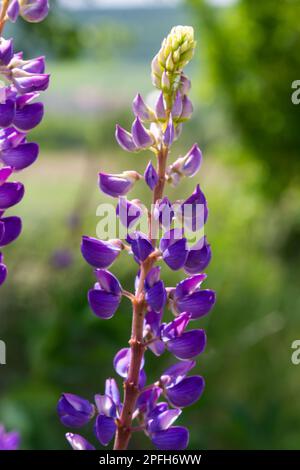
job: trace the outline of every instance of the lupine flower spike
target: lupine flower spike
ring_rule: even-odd
[[[169,152],[173,142],[179,137],[183,123],[191,117],[192,105],[188,97],[190,82],[183,72],[184,67],[192,57],[195,49],[194,33],[191,27],[176,26],[172,29],[152,63],[152,81],[158,91],[155,109],[151,109],[141,95],[137,94],[133,102],[134,121],[130,132],[117,125],[116,130],[116,141],[127,152],[153,151],[154,159],[145,161],[144,178],[133,170],[113,175],[99,172],[99,188],[107,195],[118,199],[116,213],[122,225],[127,228],[126,240],[100,240],[84,236],[82,240],[82,256],[95,269],[96,284],[88,291],[88,302],[93,313],[103,319],[108,319],[115,315],[123,294],[131,300],[133,308],[132,333],[129,343],[130,347],[120,349],[114,357],[113,364],[115,371],[123,380],[124,396],[121,397],[115,378],[106,379],[104,393],[95,395],[93,402],[70,393],[62,393],[57,408],[61,422],[72,430],[65,435],[72,448],[78,450],[94,450],[95,446],[73,431],[93,420],[95,439],[106,447],[114,438],[114,450],[126,450],[133,432],[142,431],[148,436],[155,448],[165,450],[179,450],[188,447],[189,431],[185,426],[175,424],[185,407],[192,405],[201,397],[206,383],[201,375],[188,375],[196,365],[195,358],[204,351],[206,344],[206,333],[194,322],[211,311],[215,302],[215,292],[201,287],[207,276],[203,272],[211,260],[211,249],[206,237],[202,236],[193,246],[189,246],[186,235],[187,230],[197,231],[202,230],[208,216],[207,202],[199,184],[189,198],[172,204],[164,194],[165,183],[178,184],[184,177],[193,177],[201,167],[202,155],[198,145],[194,144],[183,157],[179,157],[172,163],[168,163]],[[134,293],[124,291],[117,278],[107,270],[116,260],[122,250],[126,251],[138,265]],[[137,181],[143,178],[152,194],[152,205],[148,213],[148,232],[144,233],[134,229],[134,224],[144,213],[138,200],[127,201],[126,196]],[[158,356],[168,351],[176,361],[159,375],[153,384],[147,384],[145,365],[147,350]],[[174,287],[166,287],[158,261],[174,270],[184,270],[189,276]],[[174,320],[165,322],[163,315],[168,308],[174,315]],[[182,224],[175,227],[175,221]]]
[[[22,228],[22,223],[20,218],[16,216],[6,216],[6,210],[18,204],[22,199],[25,191],[23,184],[17,181],[10,181],[14,174],[26,168],[35,162],[39,153],[39,145],[28,141],[28,133],[41,122],[44,112],[43,104],[36,101],[40,91],[47,89],[49,82],[49,75],[45,73],[45,58],[41,57],[25,60],[22,52],[14,52],[13,39],[6,39],[1,35],[6,21],[15,22],[19,15],[29,22],[39,22],[47,16],[49,8],[48,0],[11,0],[2,2],[0,13],[0,74],[2,82],[0,89],[0,231],[0,249],[13,242],[20,235]],[[3,255],[0,251],[0,287],[4,282],[7,276],[7,269],[4,263]]]

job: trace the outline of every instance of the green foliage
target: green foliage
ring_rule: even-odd
[[[199,51],[205,52],[208,62],[208,79],[218,100],[225,99],[229,119],[233,120],[235,131],[240,133],[244,143],[252,152],[254,157],[261,161],[266,170],[263,190],[268,194],[280,196],[283,187],[292,182],[299,182],[300,166],[299,152],[300,144],[299,122],[300,107],[291,103],[292,82],[300,77],[296,75],[300,69],[300,25],[299,21],[300,5],[299,1],[287,0],[278,1],[268,0],[257,2],[250,0],[241,0],[229,8],[216,8],[202,0],[189,0],[196,15],[196,20],[202,34],[200,40]]]

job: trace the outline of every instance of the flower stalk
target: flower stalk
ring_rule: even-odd
[[[58,413],[64,425],[78,427],[93,419],[96,409],[95,434],[100,443],[105,446],[114,438],[114,450],[124,450],[128,448],[132,432],[139,430],[147,435],[158,450],[179,450],[188,447],[189,434],[187,428],[173,425],[184,407],[192,405],[199,399],[204,389],[204,379],[200,376],[186,376],[195,365],[195,358],[204,351],[206,344],[206,335],[203,329],[186,330],[189,323],[209,313],[215,302],[214,291],[199,289],[206,276],[203,272],[210,260],[211,254],[205,237],[190,248],[186,236],[187,231],[197,232],[204,227],[208,213],[206,199],[198,184],[188,200],[171,203],[164,193],[166,183],[177,184],[182,178],[195,176],[199,168],[202,156],[196,143],[187,154],[169,165],[168,160],[171,144],[179,137],[183,123],[190,118],[192,107],[187,95],[191,84],[182,70],[192,57],[195,46],[193,28],[178,26],[172,29],[152,63],[152,81],[159,91],[155,109],[151,109],[139,93],[133,101],[134,120],[130,132],[117,125],[115,134],[117,142],[125,151],[136,153],[146,149],[153,152],[156,158],[156,169],[149,161],[144,174],[145,183],[152,192],[152,205],[148,213],[147,234],[137,230],[136,226],[143,212],[137,200],[128,201],[123,198],[142,177],[135,170],[114,174],[99,173],[99,188],[110,197],[119,198],[116,213],[127,232],[125,240],[114,240],[104,241],[84,236],[81,248],[85,260],[95,268],[97,282],[87,295],[93,314],[106,320],[114,315],[124,294],[132,302],[131,335],[128,348],[123,348],[115,355],[113,363],[115,370],[123,379],[124,396],[122,400],[116,382],[112,377],[106,380],[104,395],[95,395],[96,408],[82,397],[64,393],[58,403]],[[106,269],[116,260],[122,250],[126,251],[138,265],[134,294],[123,290],[117,278]],[[179,361],[164,371],[152,385],[146,385],[147,380],[144,368],[145,357],[149,350],[158,356],[169,350]],[[183,280],[175,287],[166,287],[160,276],[161,261],[174,271],[181,269],[194,275]],[[66,437],[73,449],[92,450],[93,446],[80,435],[67,433]],[[163,319],[165,309],[170,309],[176,318],[167,324]]]

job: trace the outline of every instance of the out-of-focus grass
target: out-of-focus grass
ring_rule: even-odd
[[[89,155],[83,152],[49,154],[43,153],[36,165],[20,175],[26,186],[26,196],[15,212],[24,217],[24,231],[20,239],[5,251],[10,273],[7,283],[1,290],[1,335],[7,342],[7,365],[1,369],[1,394],[0,417],[8,426],[20,428],[23,438],[23,448],[67,448],[63,437],[65,430],[58,421],[55,410],[57,399],[61,391],[71,391],[92,399],[94,393],[102,392],[105,378],[114,374],[111,361],[118,349],[125,346],[129,337],[131,309],[128,300],[123,300],[119,310],[111,321],[102,321],[93,316],[87,305],[86,293],[94,281],[92,270],[80,257],[80,233],[95,235],[97,204],[108,200],[97,190],[97,170],[116,171],[133,167],[142,173],[147,161],[147,155],[127,156],[116,147],[112,150]],[[294,448],[298,446],[298,433],[295,424],[300,416],[300,409],[297,399],[298,369],[290,363],[290,344],[297,334],[299,305],[297,278],[284,264],[278,254],[275,234],[280,232],[279,220],[282,208],[270,208],[255,191],[255,182],[259,177],[259,168],[250,163],[234,167],[226,163],[225,150],[216,148],[214,153],[206,155],[200,175],[183,183],[180,192],[183,197],[189,194],[197,182],[201,183],[209,202],[210,214],[206,232],[213,248],[213,258],[205,285],[216,290],[218,299],[215,309],[207,318],[195,322],[196,327],[206,327],[209,346],[198,362],[196,373],[204,374],[207,385],[203,398],[194,406],[185,410],[178,422],[191,428],[190,448]],[[136,264],[123,253],[112,268],[125,288],[132,290]],[[56,249],[67,247],[73,252],[74,262],[67,270],[54,269],[49,260]],[[160,360],[147,353],[146,369],[150,382],[156,379],[158,372],[176,360],[166,353]],[[66,220],[77,206],[82,225],[75,231],[69,230]],[[172,273],[164,267],[164,278],[168,286],[183,278],[183,273]],[[131,195],[149,201],[150,193],[140,182]],[[296,194],[285,203],[285,219],[298,207]],[[132,446],[146,448],[151,446],[147,439],[135,435]],[[178,189],[168,189],[171,199],[178,199]],[[87,426],[87,435],[95,442],[91,429]]]

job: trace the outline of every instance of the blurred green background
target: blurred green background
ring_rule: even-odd
[[[114,138],[115,121],[128,128],[132,120],[131,101],[138,90],[145,95],[153,90],[150,78],[150,61],[158,49],[162,39],[174,24],[193,24],[198,42],[196,57],[187,72],[193,80],[192,97],[196,113],[173,150],[172,159],[185,152],[197,141],[204,153],[204,163],[198,176],[184,182],[180,188],[182,197],[188,196],[199,181],[208,199],[210,212],[206,233],[214,251],[206,286],[216,290],[218,300],[212,314],[197,323],[208,331],[208,348],[199,359],[196,371],[204,375],[207,385],[202,399],[183,413],[178,421],[191,429],[190,449],[296,449],[300,447],[300,368],[291,363],[291,343],[300,337],[299,253],[300,239],[300,140],[299,125],[300,107],[291,103],[291,82],[300,78],[299,23],[300,6],[298,0],[254,0],[124,1],[59,2],[51,0],[51,16],[42,24],[30,25],[20,22],[6,33],[17,35],[17,46],[25,49],[28,56],[46,52],[52,77],[50,89],[45,94],[46,114],[44,122],[30,135],[42,145],[38,162],[19,176],[26,186],[26,198],[11,212],[23,216],[23,234],[17,242],[4,251],[10,276],[1,291],[1,338],[7,343],[7,365],[0,367],[0,420],[8,429],[20,429],[23,449],[67,449],[64,433],[56,414],[57,399],[62,391],[73,392],[91,399],[95,393],[103,393],[104,379],[112,375],[112,358],[129,338],[131,313],[129,302],[124,300],[114,318],[108,322],[97,319],[89,310],[85,294],[94,281],[92,270],[79,255],[81,234],[95,235],[98,204],[107,201],[97,188],[97,171],[118,172],[127,168],[143,172],[151,154],[129,155],[119,149]],[[112,268],[125,288],[132,291],[136,265],[123,254]],[[148,353],[146,369],[150,382],[175,359],[166,353],[158,360]],[[151,443],[141,435],[134,435],[131,448],[151,448]],[[151,193],[140,184],[132,195],[149,202]],[[184,274],[163,271],[169,286],[175,284]],[[90,426],[81,433],[96,443]],[[177,198],[179,189],[166,188],[170,197]]]

